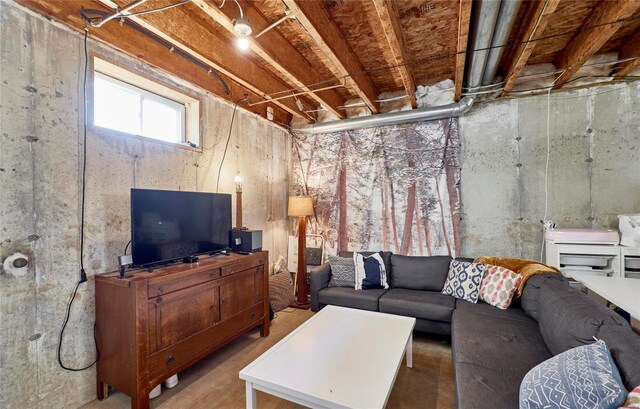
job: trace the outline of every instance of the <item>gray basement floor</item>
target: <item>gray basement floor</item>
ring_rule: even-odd
[[[272,324],[270,337],[260,338],[258,330],[252,331],[179,374],[179,384],[173,389],[164,388],[161,396],[151,401],[151,407],[155,409],[192,408],[221,408],[240,409],[245,407],[245,391],[244,382],[237,377],[240,370],[302,323],[313,315],[310,311],[289,309],[279,313]],[[453,368],[451,362],[451,350],[449,344],[442,340],[416,333],[414,337],[414,360],[412,370],[402,364],[387,407],[392,408],[448,409],[455,407]],[[101,409],[130,409],[130,398],[117,392],[102,402],[96,400],[84,406],[84,408]],[[258,391],[258,407],[262,409],[280,409],[301,408],[300,406]],[[311,367],[307,376],[314,376]]]

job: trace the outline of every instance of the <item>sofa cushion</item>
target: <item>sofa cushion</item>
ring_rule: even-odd
[[[623,385],[618,371],[605,342],[600,340],[591,344],[574,348],[553,357],[535,367],[524,377],[520,389],[520,408],[529,409],[564,408],[587,409],[617,409],[624,401],[626,397],[626,391]]]
[[[402,289],[391,289],[380,298],[379,303],[379,311],[381,312],[437,321],[450,322],[455,306],[455,299],[435,291],[422,291]]]
[[[510,409],[518,408],[520,384],[525,374],[532,368],[552,356],[540,335],[536,321],[519,309],[515,308],[501,310],[482,302],[475,304],[458,300],[452,323],[452,351],[455,373],[457,407],[461,409],[474,408]]]
[[[448,273],[449,265],[451,261],[451,257],[447,256],[432,256],[428,257],[414,256],[406,256],[394,254],[391,257],[391,269],[390,276],[391,280],[390,284],[391,288],[400,288],[416,290],[441,291]]]
[[[318,291],[318,299],[320,304],[329,305],[333,305],[374,311],[378,311],[378,299],[387,291],[382,289],[360,290],[355,290],[354,288],[338,287],[328,287]]]
[[[480,408],[503,409],[517,409],[519,400],[519,388],[522,377],[513,374],[512,372],[499,369],[480,367],[474,364],[466,363],[459,363],[454,365],[455,375],[456,407],[459,409]]]
[[[474,312],[472,308],[458,308],[454,311],[452,325],[452,350],[454,367],[461,363],[465,363],[506,372],[518,377],[517,390],[524,375],[533,367],[551,357],[551,353],[546,346],[535,321],[531,318],[519,313],[515,310],[499,310],[489,307],[503,314],[497,315]]]
[[[382,251],[382,258],[384,262],[385,266],[385,270],[388,276],[391,269],[391,259],[392,253],[387,251]],[[353,258],[353,252],[349,251],[340,251],[337,256],[348,258]],[[357,253],[367,257],[377,253],[373,251],[358,251]]]
[[[535,319],[537,319],[539,294],[542,286],[551,281],[557,281],[564,282],[567,286],[568,283],[565,277],[559,274],[546,274],[534,275],[528,279],[524,287],[522,295],[520,298],[520,307]]]
[[[478,301],[482,280],[486,266],[485,264],[462,262],[456,260],[452,260],[449,269],[445,283],[441,293],[450,295],[458,299],[463,299],[475,303]]]
[[[348,287],[355,288],[355,264],[353,258],[338,257],[329,255],[328,260],[331,267],[331,277],[328,286],[331,287]]]
[[[600,328],[598,338],[603,340],[607,345],[620,372],[623,382],[628,390],[640,385],[640,336],[630,329],[623,326],[615,325],[605,325]]]
[[[493,306],[482,301],[478,301],[477,303],[473,303],[463,300],[456,300],[456,309],[467,311],[478,314],[485,314],[503,318],[524,320],[530,322],[532,318],[525,312],[519,308],[512,306],[505,310],[496,308]]]
[[[553,281],[541,287],[538,304],[538,322],[541,333],[550,351],[555,355],[559,354],[575,347],[590,344],[598,334],[600,328],[603,324],[620,325],[630,327],[624,319],[608,308],[595,302],[576,289],[561,282]]]

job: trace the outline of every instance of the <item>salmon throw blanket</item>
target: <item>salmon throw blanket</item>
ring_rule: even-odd
[[[513,271],[522,276],[523,278],[517,289],[515,296],[518,297],[522,295],[522,292],[526,282],[531,276],[544,273],[556,273],[561,274],[560,270],[537,261],[531,260],[512,258],[505,258],[485,256],[474,258],[474,262],[478,263],[496,265]]]

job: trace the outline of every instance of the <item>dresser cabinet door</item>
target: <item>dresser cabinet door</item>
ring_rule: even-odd
[[[220,305],[221,320],[224,321],[262,301],[263,299],[262,289],[263,281],[263,266],[259,266],[244,271],[236,272],[232,275],[221,280],[220,287]]]
[[[151,352],[162,349],[216,324],[220,320],[219,297],[219,289],[216,281],[191,287],[149,300],[149,340]]]

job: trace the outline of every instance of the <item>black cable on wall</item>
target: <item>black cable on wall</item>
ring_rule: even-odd
[[[79,372],[87,369],[93,366],[99,360],[99,353],[96,336],[96,326],[95,321],[93,331],[94,341],[96,348],[96,359],[90,364],[84,367],[78,368],[67,367],[62,361],[61,352],[64,333],[70,317],[72,306],[77,294],[80,284],[87,282],[86,272],[84,266],[84,238],[85,216],[86,179],[87,157],[87,123],[88,119],[87,110],[87,88],[88,66],[88,29],[85,27],[84,36],[84,67],[82,93],[83,111],[83,148],[82,161],[83,159],[81,178],[81,212],[80,235],[80,278],[76,284],[67,305],[66,313],[62,327],[60,332],[57,350],[57,357],[58,363],[64,370]]]

